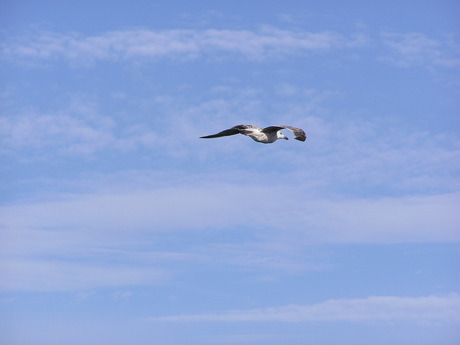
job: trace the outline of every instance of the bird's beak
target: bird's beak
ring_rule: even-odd
[[[285,140],[289,140],[289,138],[288,137],[284,137]]]

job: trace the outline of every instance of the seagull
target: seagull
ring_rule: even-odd
[[[237,125],[233,127],[212,135],[205,136],[199,137],[204,139],[212,138],[216,138],[225,136],[229,136],[237,134],[242,134],[251,137],[254,141],[267,144],[272,143],[279,139],[289,140],[281,131],[283,129],[287,129],[293,132],[296,140],[302,141],[302,142],[306,140],[306,134],[302,129],[294,127],[288,126],[271,126],[263,128],[258,127],[253,125]]]

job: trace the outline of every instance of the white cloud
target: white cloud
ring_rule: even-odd
[[[328,268],[325,264],[310,254],[309,247],[324,244],[401,243],[424,242],[459,242],[458,225],[460,221],[457,210],[460,194],[372,199],[321,199],[309,193],[308,189],[296,189],[289,185],[271,185],[269,189],[253,182],[249,184],[200,183],[191,187],[178,184],[175,188],[152,188],[140,191],[103,192],[84,195],[62,196],[54,200],[20,203],[0,208],[3,246],[2,273],[10,278],[2,281],[1,288],[8,290],[61,290],[90,289],[106,286],[148,285],[167,278],[176,263],[182,266],[194,262],[209,265],[230,266],[269,275],[276,272],[291,273]],[[166,240],[171,237],[184,239],[173,250],[161,253],[155,245],[156,241]],[[230,231],[232,235],[232,243],[219,242],[215,235]],[[186,239],[199,238],[199,243]],[[282,201],[273,201],[274,194]]]
[[[32,229],[53,229],[78,233],[107,234],[118,235],[149,232],[192,231],[203,229],[225,229],[238,228],[265,229],[294,229],[305,234],[310,240],[335,243],[410,242],[432,241],[436,242],[455,241],[459,239],[458,230],[459,219],[455,207],[460,197],[458,193],[439,195],[375,198],[345,198],[322,199],[315,195],[309,196],[308,189],[295,189],[290,185],[272,185],[268,188],[257,185],[204,184],[193,187],[163,188],[129,192],[77,195],[52,201],[1,207],[3,226],[12,231],[24,231]],[[272,199],[273,194],[283,202]]]
[[[131,126],[118,133],[112,120],[108,118],[77,116],[66,114],[39,114],[32,113],[22,115],[0,118],[0,131],[3,152],[25,149],[37,152],[46,150],[48,154],[56,153],[60,154],[83,155],[91,154],[103,150],[112,150],[127,151],[137,148],[150,147],[155,144],[157,138],[153,131],[146,130],[139,126]]]
[[[0,140],[3,151],[19,160],[40,157],[66,158],[70,156],[93,157],[97,155],[103,159],[107,153],[121,153],[144,154],[148,148],[148,158],[172,159],[179,164],[193,167],[210,161],[219,162],[210,169],[226,163],[221,158],[235,159],[235,164],[227,167],[240,175],[239,166],[251,172],[258,168],[275,171],[267,162],[278,162],[278,169],[291,170],[298,184],[320,187],[333,187],[337,190],[349,189],[353,195],[353,190],[380,189],[390,195],[394,193],[417,193],[421,190],[430,193],[442,193],[459,189],[452,162],[460,160],[460,141],[445,135],[438,135],[428,132],[419,132],[383,121],[375,121],[337,119],[330,121],[325,117],[310,115],[325,113],[323,103],[335,96],[331,92],[305,89],[284,83],[265,93],[275,92],[275,98],[282,94],[283,101],[275,100],[274,104],[282,103],[282,109],[267,113],[262,101],[261,90],[246,89],[238,91],[227,89],[225,94],[212,93],[213,97],[191,105],[166,99],[155,116],[144,114],[131,120],[130,126],[109,117],[98,114],[98,105],[91,105],[82,110],[82,100],[55,113],[21,113],[0,119]],[[277,123],[292,124],[305,129],[309,136],[307,142],[301,143],[295,141],[276,143],[267,147],[262,147],[241,136],[212,141],[205,141],[197,137],[239,123],[252,123],[261,125]],[[386,128],[385,136],[381,136],[381,128]],[[22,154],[27,151],[32,154]]]
[[[419,65],[428,66],[458,67],[460,63],[459,53],[460,47],[453,37],[435,38],[417,32],[405,33],[383,32],[379,38],[372,38],[362,33],[347,36],[331,31],[312,32],[297,30],[286,30],[275,27],[263,26],[256,30],[211,29],[195,30],[189,29],[159,30],[139,29],[107,32],[99,35],[87,36],[76,33],[38,32],[34,35],[11,38],[2,44],[2,56],[9,58],[20,59],[29,63],[37,60],[64,59],[83,64],[101,60],[117,60],[171,58],[185,60],[201,57],[213,59],[228,56],[238,56],[257,60],[267,58],[289,56],[341,49],[351,49],[368,46],[374,41],[388,49],[385,59],[401,66]]]
[[[265,27],[257,31],[243,30],[219,30],[215,29],[199,30],[187,30],[183,29],[154,31],[145,29],[109,32],[98,36],[90,36],[86,37],[76,34],[62,34],[51,32],[43,32],[34,37],[18,38],[3,45],[3,55],[13,57],[20,57],[28,59],[45,59],[62,58],[85,61],[110,59],[117,60],[136,58],[154,58],[172,56],[181,59],[217,53],[232,53],[246,57],[259,59],[269,56],[289,55],[297,53],[305,53],[347,47],[347,40],[352,45],[356,45],[356,40],[352,38],[348,39],[334,32],[315,32],[291,31],[270,27]]]
[[[88,263],[80,257],[81,261],[75,262],[71,260],[67,261],[61,257],[58,259],[39,259],[35,258],[17,259],[5,259],[0,262],[0,271],[4,279],[0,284],[0,288],[5,291],[75,291],[111,287],[132,286],[147,285],[163,281],[168,278],[168,274],[165,270],[150,266],[120,264],[97,262],[97,260],[92,260]]]
[[[416,65],[417,66],[432,66],[455,67],[460,66],[460,45],[449,40],[435,39],[421,33],[392,33],[384,32],[382,36],[383,41],[393,54],[388,59],[400,66],[404,67]]]
[[[342,242],[385,242],[389,243],[408,242],[421,242],[456,241],[460,240],[458,233],[458,226],[460,219],[455,210],[455,205],[459,203],[460,193],[442,195],[392,198],[384,198],[375,200],[367,199],[359,199],[324,203],[316,215],[316,219],[323,219],[318,225],[319,229],[328,229],[328,233],[325,237],[332,236],[328,238],[333,242],[337,241]],[[344,233],[343,229],[347,229]]]
[[[455,294],[444,296],[406,297],[379,296],[357,299],[335,299],[316,304],[306,305],[291,305],[280,307],[246,310],[236,310],[217,313],[199,314],[189,314],[158,317],[151,317],[149,321],[164,322],[309,322],[342,321],[354,322],[371,321],[387,321],[396,322],[405,321],[428,322],[460,322],[460,296]]]

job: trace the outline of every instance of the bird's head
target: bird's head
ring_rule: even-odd
[[[281,131],[278,131],[277,134],[277,138],[279,139],[283,139],[288,140],[288,136],[287,138]]]

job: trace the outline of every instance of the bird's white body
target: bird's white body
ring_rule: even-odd
[[[272,143],[279,139],[283,139],[288,140],[288,139],[283,133],[279,131],[275,132],[263,132],[263,129],[258,127],[253,127],[255,128],[252,128],[241,131],[241,134],[246,135],[252,138],[254,141],[269,144],[267,143]]]

